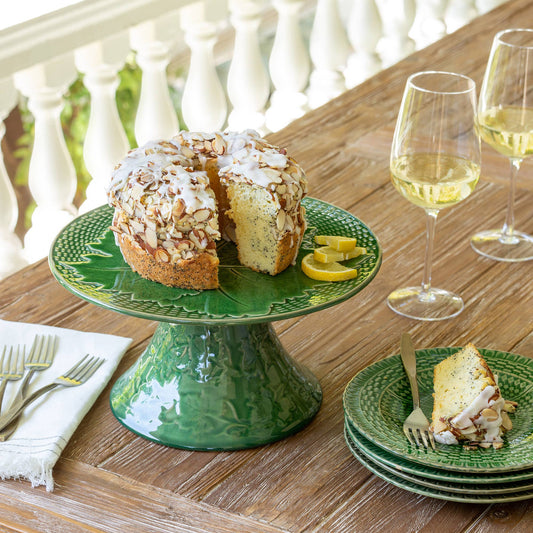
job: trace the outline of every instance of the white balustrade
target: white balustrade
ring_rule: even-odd
[[[444,20],[445,20],[446,28],[447,33],[452,33],[469,22],[477,16],[477,10],[475,6],[475,0],[448,0],[448,4],[446,8]]]
[[[233,108],[228,118],[228,126],[230,130],[239,131],[250,128],[265,133],[265,109],[270,93],[270,80],[267,69],[262,56],[259,39],[258,30],[264,7],[262,2],[246,0],[237,0],[230,2],[231,22],[235,30],[235,41],[233,55],[228,74],[227,88],[228,96]]]
[[[416,14],[411,33],[416,43],[417,50],[423,48],[443,37],[446,33],[445,13],[449,0],[417,0],[416,7]],[[470,0],[461,0],[466,4]]]
[[[0,279],[7,276],[25,266],[26,262],[23,256],[22,249],[22,243],[15,233],[15,229],[18,221],[18,205],[14,189],[7,173],[2,155],[0,150],[0,268]],[[4,136],[5,132],[4,118],[6,118],[10,110],[15,106],[16,100],[16,92],[11,79],[5,79],[0,81],[0,142]]]
[[[137,63],[142,70],[142,79],[140,96],[135,121],[135,137],[138,145],[142,145],[151,140],[169,138],[173,136],[178,130],[178,119],[170,96],[166,71],[170,59],[168,46],[158,38],[154,21],[148,21],[132,28],[130,34],[132,47],[137,53],[136,57]]]
[[[188,130],[210,131],[222,129],[226,121],[227,111],[226,95],[217,73],[214,55],[214,46],[218,37],[219,22],[227,13],[227,6],[225,1],[207,0],[203,2],[197,2],[181,10],[181,26],[186,43],[189,47],[191,52],[189,70],[183,92],[181,104],[182,114]]]
[[[118,72],[123,66],[129,50],[128,35],[124,32],[103,41],[98,41],[75,51],[75,59],[78,70],[84,74],[84,83],[90,93],[91,99],[90,115],[84,143],[84,157],[85,165],[92,178],[86,190],[86,199],[78,211],[82,213],[106,203],[106,187],[113,168],[126,154],[130,147],[118,113],[115,96],[119,81]]]
[[[318,0],[315,13],[310,39],[310,55],[314,67],[309,80],[309,87],[307,92],[310,108],[316,108],[342,93],[346,88],[344,77],[342,73],[346,66],[351,49],[345,30],[340,18],[338,0]]]
[[[476,8],[478,12],[478,14],[482,14],[487,12],[497,7],[502,4],[508,0],[476,0]]]
[[[269,71],[275,90],[271,97],[270,106],[266,113],[266,127],[272,131],[277,131],[295,119],[303,115],[308,108],[307,103],[307,97],[304,92],[308,82],[310,71],[310,63],[309,54],[300,29],[299,13],[303,4],[303,0],[273,0],[273,4],[278,13],[278,23],[269,62]]]
[[[415,43],[409,35],[410,31],[415,19],[415,0],[376,0],[376,4],[378,8],[383,24],[383,36],[377,46],[380,57],[385,68],[399,61],[411,53],[415,50]]]
[[[80,213],[105,202],[104,190],[112,169],[129,148],[115,103],[118,73],[132,49],[142,72],[140,98],[135,120],[135,135],[138,145],[156,138],[170,138],[179,128],[178,117],[170,95],[167,68],[173,54],[183,58],[190,49],[190,62],[180,103],[184,121],[189,129],[202,130],[255,128],[261,132],[276,131],[313,108],[429,43],[465,24],[475,16],[501,4],[505,0],[314,0],[195,0],[87,0],[56,13],[0,32],[0,140],[4,134],[3,120],[17,103],[13,85],[26,97],[35,121],[35,139],[30,161],[29,190],[36,203],[30,230],[25,234],[23,251],[14,231],[18,216],[15,193],[0,157],[0,277],[46,255],[56,233],[77,214],[73,204],[77,178],[62,132],[60,118],[65,91],[80,71],[90,95],[91,107],[83,157],[92,178]],[[225,88],[222,83],[225,70],[217,68],[216,41],[223,35],[227,50],[230,32],[234,32],[234,43]],[[269,54],[260,38],[262,20],[273,21],[273,44]],[[308,43],[302,30],[302,13],[312,24]],[[269,55],[268,70],[263,58]]]
[[[34,143],[30,162],[28,180],[29,189],[36,203],[36,207],[32,215],[32,226],[25,235],[25,254],[28,261],[32,262],[48,255],[50,244],[55,236],[74,216],[76,211],[72,203],[76,192],[77,182],[76,172],[61,129],[60,114],[63,107],[62,95],[76,76],[72,54],[66,54],[49,62],[32,67],[16,74],[15,83],[20,92],[28,97],[28,107],[35,119],[35,128]]]
[[[184,88],[182,100],[182,112],[184,120],[189,130],[210,131],[221,129],[225,123],[227,112],[227,106],[225,93],[217,74],[213,53],[213,48],[216,41],[216,26],[208,21],[191,24],[185,31],[185,39],[191,50],[191,58],[188,76]]]
[[[382,25],[381,18],[376,5],[375,0],[351,0],[352,4],[349,13],[347,28],[349,41],[355,51],[349,56],[344,74],[346,79],[346,87],[352,88],[378,72],[381,68],[381,60],[376,51],[378,43],[382,36]]]

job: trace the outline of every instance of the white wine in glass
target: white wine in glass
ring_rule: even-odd
[[[523,159],[533,154],[533,29],[510,29],[498,33],[494,39],[480,94],[477,122],[478,130],[482,140],[510,160],[510,182],[505,221],[502,228],[478,232],[471,239],[472,248],[482,255],[500,261],[515,262],[533,259],[533,236],[516,230],[514,211],[516,180]]]
[[[467,198],[475,188],[480,172],[480,141],[475,129],[476,96],[474,82],[469,77],[454,73],[429,71],[413,74],[407,81],[397,122],[391,150],[390,170],[392,183],[401,195],[414,204],[423,208],[426,213],[426,250],[422,285],[397,289],[388,296],[387,302],[390,308],[401,315],[422,320],[440,320],[456,316],[465,306],[460,296],[452,292],[431,286],[431,268],[436,220],[440,209],[452,206]]]

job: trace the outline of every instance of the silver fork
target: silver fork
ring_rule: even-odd
[[[25,363],[24,364],[25,369],[28,370],[21,383],[14,399],[12,403],[16,402],[22,399],[26,396],[28,386],[35,372],[44,370],[50,367],[53,361],[58,342],[58,336],[42,335],[36,335]],[[0,442],[6,441],[14,432],[17,428],[19,418],[15,418],[4,430],[0,432]]]
[[[416,355],[410,335],[407,333],[403,333],[401,339],[401,357],[404,368],[408,377],[412,392],[413,406],[413,410],[403,424],[403,430],[409,442],[414,446],[420,447],[422,441],[424,448],[428,449],[428,440],[434,451],[435,445],[433,434],[429,431],[429,422],[420,407],[420,403],[418,385],[416,375]]]
[[[92,357],[87,355],[69,370],[57,378],[51,383],[35,391],[25,398],[13,403],[5,414],[0,415],[0,431],[4,429],[9,424],[31,403],[44,394],[60,386],[69,387],[79,386],[87,381],[96,371],[106,359],[96,357]]]
[[[0,360],[0,377],[1,381],[0,386],[0,410],[1,408],[6,386],[8,381],[18,380],[22,378],[24,371],[24,363],[25,351],[24,346],[21,351],[20,345],[17,347],[14,355],[12,345],[9,350],[9,354],[6,356],[7,347],[5,345]]]

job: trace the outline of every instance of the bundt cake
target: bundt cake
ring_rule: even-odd
[[[307,180],[301,167],[281,149],[270,144],[253,131],[235,132],[195,133],[183,131],[170,140],[153,141],[131,151],[115,168],[108,189],[108,201],[115,209],[112,226],[117,242],[127,263],[143,277],[169,286],[197,289],[210,289],[218,287],[218,263],[216,241],[223,237],[236,243],[240,263],[256,271],[276,275],[294,263],[305,229],[305,211],[300,202],[307,192]]]

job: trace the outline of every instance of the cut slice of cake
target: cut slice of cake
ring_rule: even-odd
[[[441,362],[434,368],[434,407],[430,429],[433,433],[436,441],[443,444],[456,444],[460,442],[487,447],[491,446],[498,448],[502,446],[502,436],[505,431],[511,429],[512,425],[506,411],[506,402],[501,395],[497,380],[483,357],[471,342],[462,349]],[[509,406],[514,402],[508,402]]]

